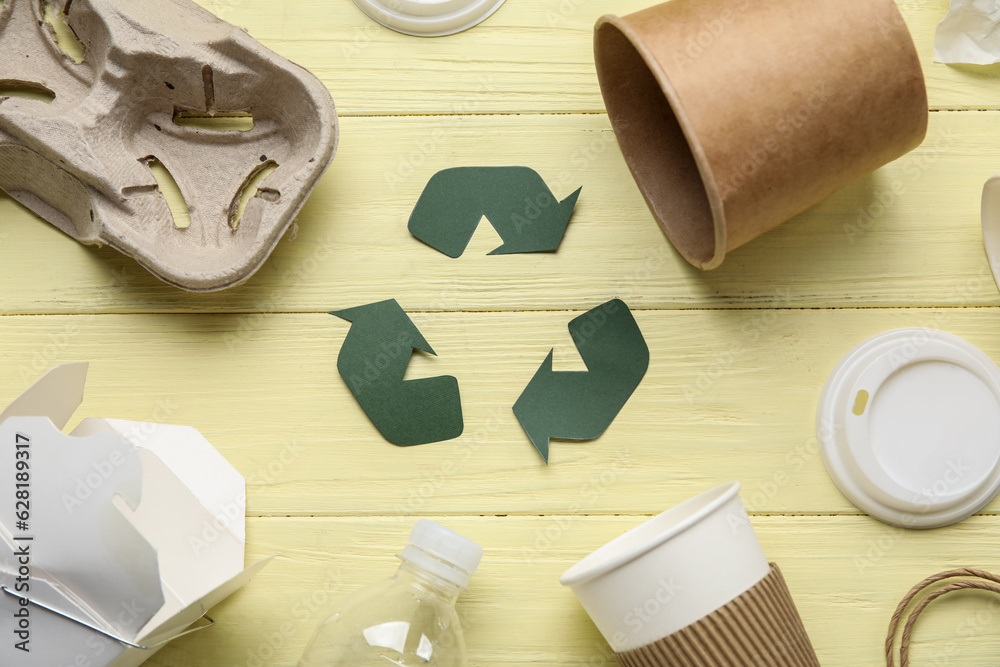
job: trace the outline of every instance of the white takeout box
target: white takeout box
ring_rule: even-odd
[[[4,667],[134,667],[148,660],[162,645],[183,634],[211,608],[241,587],[271,559],[262,560],[244,570],[245,518],[245,480],[196,429],[189,427],[105,419],[85,419],[68,436],[61,432],[82,400],[88,364],[81,363],[56,366],[0,413],[0,588],[0,664]]]

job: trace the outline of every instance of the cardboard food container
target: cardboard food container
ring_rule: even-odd
[[[69,364],[54,368],[0,414],[0,488],[5,489],[0,511],[0,665],[21,667],[88,666],[93,667],[134,667],[148,660],[162,645],[186,633],[208,610],[241,587],[267,563],[267,558],[244,570],[245,481],[196,429],[188,427],[104,419],[85,419],[68,435],[60,432],[82,400],[87,364]]]
[[[563,585],[569,586],[625,667],[701,667],[705,665],[797,667],[818,667],[818,661],[779,568],[767,561],[739,496],[740,483],[734,482],[709,490],[655,517],[601,547],[568,570],[561,578]]]
[[[925,136],[929,117],[925,84],[916,49],[894,0],[673,0],[624,17],[603,16],[595,27],[595,62],[606,107],[626,161],[650,209],[672,243],[690,263],[705,270],[718,267],[728,253],[810,207],[846,185],[917,147]]]

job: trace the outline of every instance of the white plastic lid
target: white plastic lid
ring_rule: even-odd
[[[975,346],[951,334],[930,329],[914,328],[884,332],[857,346],[837,365],[823,389],[817,417],[819,447],[825,466],[840,491],[861,510],[882,521],[907,528],[936,528],[961,521],[985,507],[1000,492],[1000,369]]]
[[[401,559],[411,562],[457,586],[464,588],[468,585],[471,576],[479,566],[484,551],[478,544],[454,531],[427,519],[420,519],[415,525],[410,534],[409,543],[400,556]]]
[[[357,5],[371,18],[387,27],[402,33],[419,36],[441,36],[453,34],[475,26],[497,11],[505,0],[354,0]]]

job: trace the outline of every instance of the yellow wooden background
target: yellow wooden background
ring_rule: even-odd
[[[689,268],[667,244],[629,176],[603,109],[592,61],[592,25],[601,14],[637,11],[651,0],[510,0],[487,23],[442,40],[405,37],[374,24],[348,0],[199,0],[202,4],[323,78],[338,105],[343,139],[336,160],[299,216],[297,237],[284,240],[252,281],[223,293],[193,296],[161,283],[115,251],[83,247],[0,195],[0,379],[6,400],[50,366],[70,360],[92,360],[87,398],[79,415],[184,423],[198,427],[248,480],[247,560],[279,555],[255,580],[212,612],[217,626],[167,646],[147,664],[163,667],[293,665],[331,599],[393,572],[397,553],[418,516],[433,517],[481,542],[487,553],[461,604],[472,666],[614,664],[599,635],[558,577],[573,562],[645,518],[714,485],[737,478],[768,556],[782,566],[824,666],[880,665],[884,631],[897,600],[923,576],[961,564],[1000,571],[1000,504],[954,527],[928,532],[900,531],[866,517],[841,496],[823,469],[814,440],[815,408],[823,382],[839,358],[865,337],[900,326],[934,326],[962,336],[1000,361],[1000,296],[988,270],[978,223],[983,181],[1000,169],[1000,69],[934,65],[932,36],[948,0],[899,0],[924,62],[933,113],[925,145],[741,250],[709,275]],[[558,369],[581,369],[566,327],[572,317],[617,295],[630,304],[651,348],[650,371],[613,426],[596,442],[552,444],[551,466],[543,465],[509,409],[553,345]],[[413,360],[410,377],[455,374],[461,381],[467,430],[457,441],[406,449],[390,446],[372,428],[336,373],[336,358],[349,325],[325,312],[396,297],[440,356]],[[499,242],[484,224],[463,257],[451,261],[408,235],[406,217],[431,174],[447,166],[529,164],[564,198],[582,184],[580,203],[558,254],[486,257]],[[971,593],[938,603],[920,624],[914,665],[1000,664],[1000,605]],[[904,193],[882,209],[874,204],[901,187]],[[856,227],[865,209],[875,220]]]

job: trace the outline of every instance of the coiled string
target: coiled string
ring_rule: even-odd
[[[917,619],[931,602],[943,596],[956,591],[974,589],[990,591],[1000,595],[1000,576],[981,570],[970,568],[960,568],[939,573],[925,579],[911,589],[898,605],[892,617],[885,645],[887,667],[894,667],[894,652],[895,636],[904,611],[919,594],[937,582],[953,578],[966,577],[963,581],[952,582],[930,593],[917,604],[910,614],[905,624],[900,643],[900,659],[901,667],[909,667],[909,653],[912,631]]]

